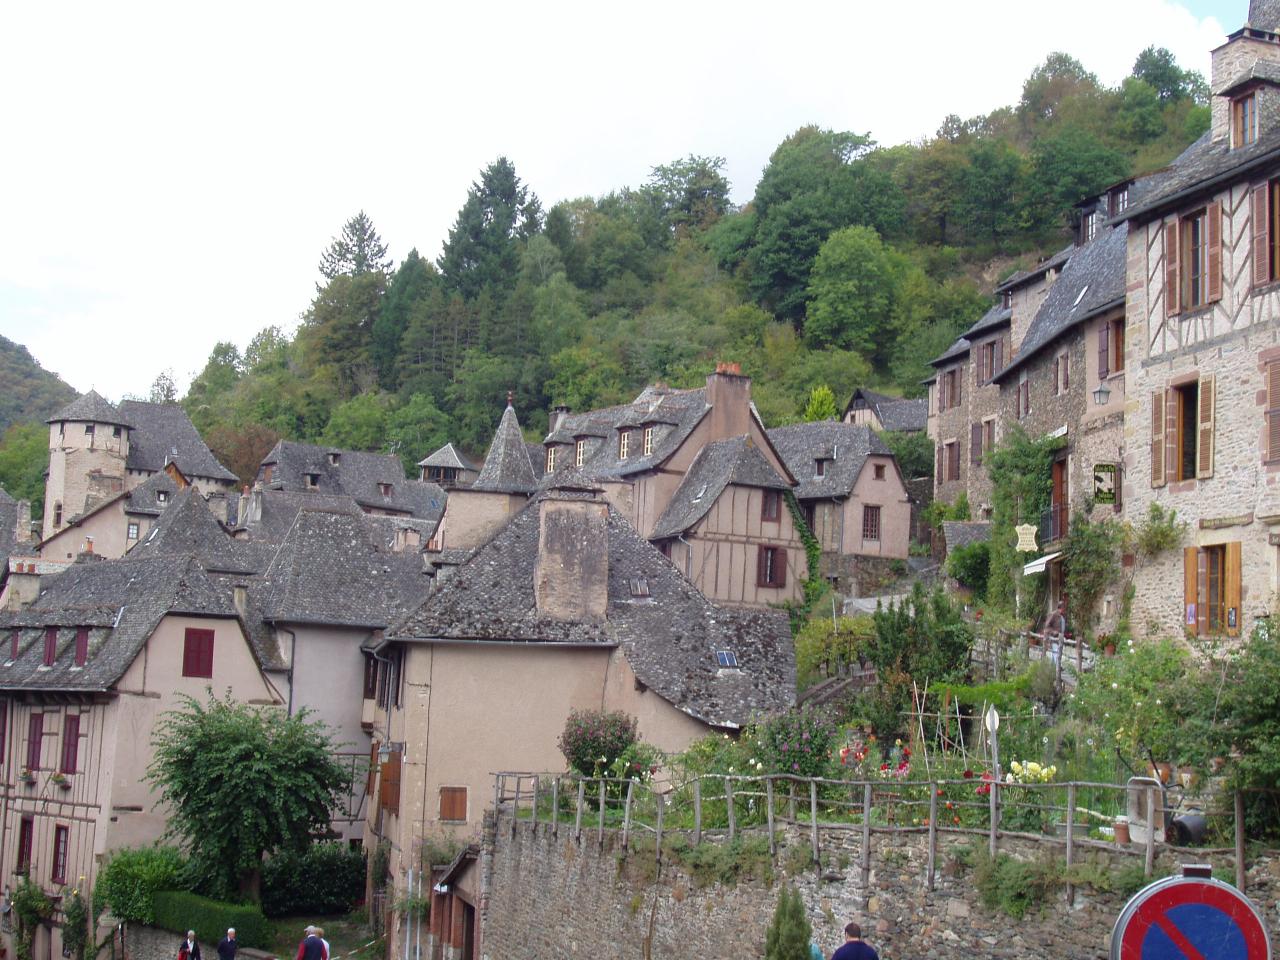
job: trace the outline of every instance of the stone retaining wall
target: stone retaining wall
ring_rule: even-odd
[[[798,867],[807,860],[810,842],[808,829],[784,828],[784,842],[774,860],[774,884],[759,880],[700,888],[685,871],[667,864],[655,871],[650,838],[648,854],[624,853],[617,833],[607,832],[602,845],[592,830],[576,841],[570,828],[520,822],[514,831],[506,813],[487,833],[480,860],[487,894],[482,904],[483,956],[492,960],[516,956],[530,960],[561,960],[566,957],[737,958],[762,956],[765,933],[776,903],[778,879],[787,879],[801,890],[817,942],[828,955],[842,941],[841,928],[850,919],[858,920],[884,960],[970,960],[974,957],[1013,958],[1108,958],[1110,930],[1124,902],[1120,896],[1078,890],[1070,907],[1062,888],[1020,922],[981,906],[971,875],[958,863],[957,847],[986,845],[985,837],[940,833],[934,890],[926,885],[927,833],[872,834],[870,876],[861,876],[861,829],[821,829],[824,870]],[[1266,915],[1273,942],[1280,942],[1280,855],[1269,855],[1249,863],[1247,893]],[[1076,850],[1076,862],[1091,859],[1110,870],[1142,861],[1138,855],[1091,843]],[[1063,857],[1063,845],[1005,837],[1000,850],[1024,859]],[[1178,853],[1165,849],[1157,860],[1157,876],[1176,872]],[[1230,867],[1230,857],[1183,851],[1181,857]],[[788,876],[788,863],[799,869]]]

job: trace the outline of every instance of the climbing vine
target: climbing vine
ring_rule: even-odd
[[[41,888],[28,877],[24,876],[19,882],[11,898],[12,908],[18,920],[15,942],[15,953],[18,960],[32,960],[32,951],[36,931],[39,925],[49,919],[53,912],[53,903]]]
[[[1025,523],[1039,524],[1042,513],[1050,506],[1052,493],[1052,466],[1055,453],[1067,443],[1065,437],[1030,438],[1016,425],[1006,435],[1002,443],[983,458],[992,482],[992,524],[987,602],[998,608],[1015,613],[1017,587],[1022,559],[1016,548],[1017,538],[1015,527]]]
[[[1083,628],[1085,641],[1092,642],[1097,603],[1102,594],[1118,580],[1121,572],[1120,555],[1126,541],[1126,530],[1122,524],[1110,517],[1095,521],[1089,517],[1091,503],[1072,517],[1068,536],[1063,547],[1067,591],[1078,622]]]
[[[803,584],[803,603],[799,605],[791,604],[788,608],[791,617],[793,633],[798,632],[815,604],[825,591],[826,585],[821,573],[821,544],[806,522],[802,511],[792,491],[784,491],[784,496],[796,530],[805,549],[808,567],[808,575]]]

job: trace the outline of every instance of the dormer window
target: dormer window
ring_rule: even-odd
[[[761,520],[767,522],[778,522],[780,515],[780,505],[781,495],[779,491],[775,490],[765,490],[763,494]]]
[[[337,452],[330,452],[328,455],[328,461],[330,465],[339,465],[341,455]]]
[[[586,443],[585,439],[578,439],[575,444],[575,467],[582,467],[585,461]]]
[[[306,487],[313,489],[319,486],[319,474],[315,473],[308,473],[305,475],[306,479]]]
[[[628,460],[630,443],[630,431],[626,430],[622,430],[619,434],[618,457],[621,460]]]
[[[113,438],[119,438],[122,433],[122,428],[119,426],[113,426]]]
[[[1128,185],[1115,189],[1110,195],[1109,200],[1110,215],[1114,217],[1126,210],[1128,206],[1129,196]]]
[[[87,664],[88,643],[89,631],[87,627],[80,627],[76,630],[74,653],[74,663],[76,667],[83,667]]]
[[[1012,290],[1007,290],[1003,292],[1002,305],[1004,309],[1011,309],[1012,305],[1013,294]]]
[[[653,451],[653,432],[654,428],[651,426],[645,426],[643,432],[643,443],[642,448],[643,452],[643,456],[650,456]]]
[[[169,498],[168,492],[164,490],[158,490],[156,493],[156,499],[158,503],[167,503]]]
[[[545,469],[545,473],[549,474],[553,473],[556,467],[556,455],[557,451],[555,446],[549,446],[546,451]]]
[[[822,458],[815,459],[815,477],[824,477],[826,473],[826,460]]]
[[[1250,145],[1257,140],[1257,103],[1256,92],[1252,92],[1232,100],[1231,105],[1231,140],[1233,149]]]
[[[21,633],[20,629],[15,628],[10,631],[10,647],[9,658],[10,662],[15,661],[18,656],[20,643]]]
[[[392,484],[390,483],[380,482],[377,486],[382,497],[390,497],[393,491]]]
[[[85,435],[93,436],[95,432],[95,424],[86,424],[84,431]]]
[[[724,650],[717,650],[716,655],[717,663],[720,668],[733,669],[738,667],[736,656],[732,651]]]
[[[630,595],[634,598],[646,598],[650,597],[650,591],[647,579],[643,578],[634,578],[629,581]]]
[[[1101,217],[1099,212],[1095,210],[1086,214],[1083,219],[1081,233],[1081,239],[1083,243],[1087,243],[1096,238]]]

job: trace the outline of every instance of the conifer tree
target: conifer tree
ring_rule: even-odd
[[[793,887],[784,887],[780,892],[772,923],[767,930],[765,960],[810,960],[811,926],[806,916],[803,901],[799,892]]]
[[[485,288],[506,292],[514,285],[519,269],[519,242],[538,232],[541,222],[541,209],[538,199],[520,180],[512,163],[506,157],[499,157],[482,172],[480,180],[472,185],[437,262],[448,289],[471,301]]]
[[[806,422],[835,420],[839,414],[834,394],[830,387],[825,384],[820,384],[811,390],[808,401],[802,416]]]
[[[320,274],[329,282],[339,275],[356,276],[368,273],[387,274],[393,262],[387,257],[387,248],[376,231],[369,217],[362,210],[344,224],[341,234],[333,238],[328,248],[323,252],[319,267]]]

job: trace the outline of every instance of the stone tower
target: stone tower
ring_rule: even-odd
[[[45,504],[42,538],[48,537],[124,488],[130,426],[112,404],[92,390],[78,398],[46,421],[49,425],[49,461],[45,493]]]

